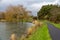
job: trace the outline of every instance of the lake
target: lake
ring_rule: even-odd
[[[32,23],[27,23],[29,22],[24,23],[20,22],[19,23],[15,22],[16,23],[12,22],[0,22],[0,40],[10,40],[10,37],[12,33],[15,33],[17,36],[18,37],[20,38],[21,36],[22,35],[26,32],[27,28],[31,27],[32,25]]]

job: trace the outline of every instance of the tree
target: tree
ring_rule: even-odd
[[[44,5],[46,6],[42,6],[42,8],[38,11],[37,16],[38,14],[38,19],[47,19],[56,23],[59,21],[60,23],[60,6],[56,5]]]
[[[17,5],[19,6],[9,6],[7,7],[5,17],[7,21],[20,21],[22,19],[28,19],[29,15],[29,11],[25,10],[27,9],[25,8],[21,5]]]
[[[50,11],[51,17],[49,19],[56,23],[59,21],[60,17],[59,18],[60,12],[60,7],[57,5],[53,5],[53,6]],[[51,18],[53,19],[50,19]]]
[[[1,19],[5,20],[5,13],[4,12],[0,12],[0,21]]]
[[[52,5],[50,6],[51,5],[46,5],[42,7],[38,12],[38,14],[37,14],[39,19],[42,19],[40,18],[44,19],[45,16],[50,15],[49,11],[50,11]]]

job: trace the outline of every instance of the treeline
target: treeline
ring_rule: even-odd
[[[42,8],[38,11],[37,16],[38,14],[38,19],[43,19],[55,22],[56,23],[60,23],[60,6],[58,5],[46,5],[42,6]]]
[[[20,21],[29,19],[30,15],[28,15],[32,12],[30,11],[29,11],[24,7],[22,6],[24,5],[19,5],[15,6],[9,5],[11,6],[8,6],[4,12],[0,12],[0,20],[5,20],[6,21],[13,22]]]

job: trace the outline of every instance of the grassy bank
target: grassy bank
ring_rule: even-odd
[[[48,22],[52,24],[56,27],[60,29],[60,23],[56,23],[49,21],[45,20],[45,22]]]
[[[44,20],[42,21],[47,22],[48,22],[52,24],[56,27],[60,29],[60,23],[55,23],[50,21]]]
[[[56,24],[58,23],[55,23],[51,22],[54,26],[60,29],[60,23]]]
[[[32,35],[28,38],[24,40],[51,40],[51,37],[50,37],[48,29],[46,24],[44,23],[42,27],[38,28],[34,33],[33,31]]]

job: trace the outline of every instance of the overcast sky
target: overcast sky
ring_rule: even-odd
[[[60,0],[0,0],[0,11],[5,10],[7,6],[12,5],[18,5],[19,4],[24,6],[28,9],[32,11],[32,14],[36,16],[39,9],[44,5],[53,4],[60,4],[59,1],[60,3]]]

